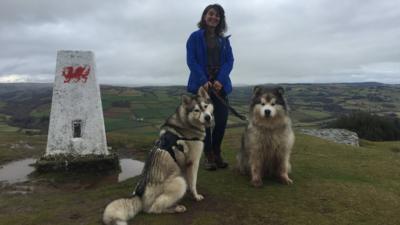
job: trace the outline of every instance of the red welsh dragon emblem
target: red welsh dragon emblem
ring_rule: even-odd
[[[79,66],[74,68],[73,66],[68,66],[63,68],[62,76],[65,78],[64,83],[70,83],[71,79],[74,79],[75,83],[76,83],[82,79],[82,83],[86,83],[88,76],[90,72],[90,66],[84,65],[86,66]]]

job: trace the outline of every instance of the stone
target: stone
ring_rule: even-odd
[[[341,144],[345,144],[354,146],[359,147],[359,139],[357,133],[344,129],[307,129],[303,128],[298,130],[301,131],[299,132],[309,135],[314,136]]]

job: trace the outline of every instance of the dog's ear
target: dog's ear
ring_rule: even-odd
[[[182,104],[187,105],[189,105],[190,104],[192,99],[191,98],[191,97],[186,95],[182,95],[181,98]]]
[[[281,96],[285,95],[284,94],[284,88],[280,86],[279,86],[275,88],[275,93]]]
[[[203,98],[208,99],[210,98],[207,92],[204,88],[204,87],[201,86],[198,91],[197,95]]]
[[[256,86],[254,86],[253,91],[253,96],[258,96],[262,89],[262,86],[258,85]]]

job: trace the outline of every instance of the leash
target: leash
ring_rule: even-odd
[[[231,113],[240,119],[244,121],[248,121],[247,120],[246,116],[242,115],[235,110],[230,104],[225,101],[226,100],[222,98],[215,89],[215,88],[211,86],[210,88],[209,86],[209,89],[217,98],[222,104],[228,108]]]

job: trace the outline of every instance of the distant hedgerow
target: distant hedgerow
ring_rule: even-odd
[[[351,113],[347,115],[343,115],[336,120],[327,125],[327,127],[336,128],[340,128],[350,130],[357,133],[359,137],[365,139],[375,141],[385,141],[400,140],[400,120],[397,118],[381,116],[376,115],[361,111],[357,111]]]
[[[123,101],[116,101],[112,102],[112,106],[114,107],[118,107],[129,108],[130,106],[130,101],[125,101],[121,100]]]
[[[43,133],[47,133],[49,124],[49,116],[34,117],[32,116],[23,116],[21,117],[11,117],[11,119],[9,120],[7,120],[7,124],[11,126],[19,127],[29,129],[41,129],[39,130]]]

